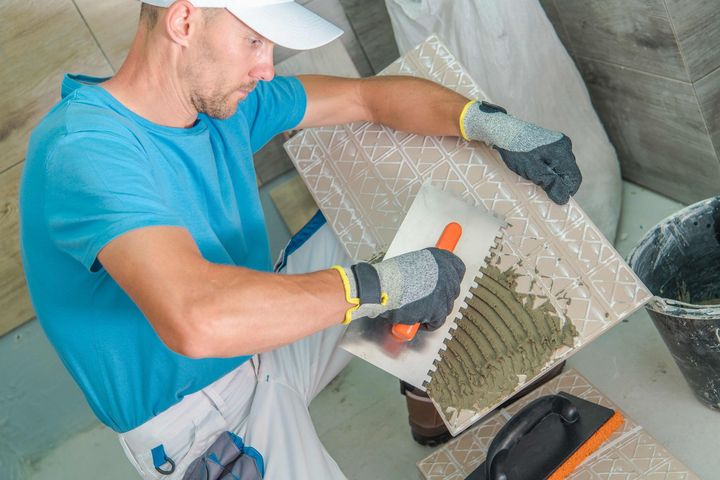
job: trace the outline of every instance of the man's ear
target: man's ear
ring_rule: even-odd
[[[189,40],[198,30],[203,19],[201,10],[193,5],[187,0],[179,0],[174,3],[166,10],[164,18],[161,20],[169,37],[174,42],[184,47],[189,46]]]

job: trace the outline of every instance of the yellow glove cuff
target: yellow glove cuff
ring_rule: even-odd
[[[464,125],[466,116],[469,109],[472,105],[477,102],[474,100],[470,100],[464,107],[459,118],[459,125],[461,134],[463,138],[467,141],[472,141],[468,137]]]
[[[359,298],[355,298],[351,297],[351,290],[349,280],[346,273],[345,269],[340,266],[337,265],[330,267],[339,273],[342,281],[345,292],[345,300],[354,306],[349,307],[345,314],[342,324],[345,325],[349,324],[352,320],[352,316],[353,312],[357,310],[360,306],[360,302]]]

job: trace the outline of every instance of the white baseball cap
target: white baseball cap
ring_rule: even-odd
[[[305,50],[315,48],[326,44],[337,38],[343,33],[341,29],[304,7],[298,4],[293,0],[189,0],[195,7],[225,8],[251,28],[275,44],[288,48],[298,50]],[[160,7],[168,7],[176,0],[140,0],[144,3]]]

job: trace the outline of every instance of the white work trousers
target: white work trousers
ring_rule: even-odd
[[[245,444],[257,450],[263,457],[266,480],[343,479],[344,475],[319,440],[308,411],[309,402],[349,363],[350,355],[337,347],[344,327],[339,325],[278,349],[256,355],[249,361],[200,391],[185,397],[182,401],[138,427],[119,436],[120,442],[129,460],[144,479],[181,480],[189,464],[204,453],[219,435],[227,431],[237,434]],[[304,234],[310,237],[286,259],[283,270],[287,273],[301,273],[324,269],[336,264],[346,265],[351,262],[327,224]],[[162,444],[166,455],[175,462],[175,472],[169,475],[160,474],[154,467],[151,450]]]

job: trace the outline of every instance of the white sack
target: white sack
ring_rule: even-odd
[[[563,132],[570,137],[584,180],[575,198],[593,221],[610,241],[614,240],[620,212],[622,187],[617,156],[592,106],[583,80],[537,0],[386,0],[400,54],[405,53],[434,33],[438,35],[492,101],[506,108],[512,115],[551,129]]]

